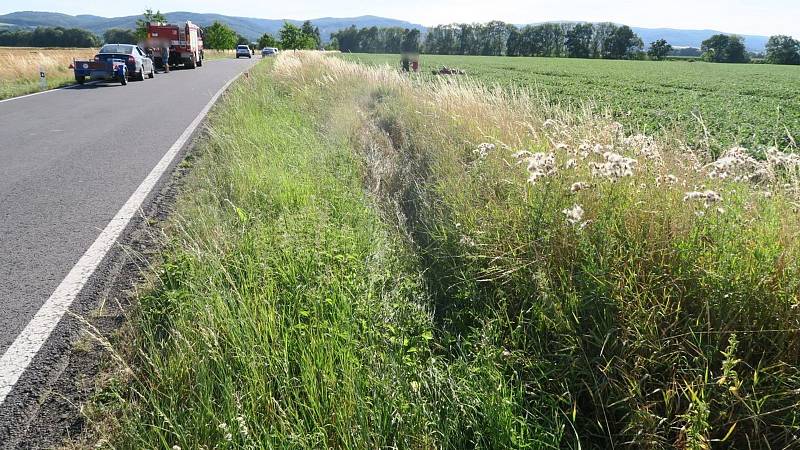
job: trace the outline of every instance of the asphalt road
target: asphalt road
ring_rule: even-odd
[[[257,61],[249,60],[212,60],[196,70],[176,70],[142,82],[131,82],[125,87],[115,84],[88,85],[0,103],[0,354],[4,353],[55,289],[153,168],[217,92],[227,82]]]

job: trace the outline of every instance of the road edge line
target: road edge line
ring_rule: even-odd
[[[51,295],[0,358],[0,406],[4,405],[6,399],[25,372],[91,277],[140,209],[158,183],[218,100],[245,72],[244,70],[230,80],[215,94],[151,171],[93,243],[73,267]]]

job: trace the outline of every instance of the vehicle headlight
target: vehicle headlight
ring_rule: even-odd
[[[87,63],[83,63],[82,66],[83,69],[88,69],[89,65]]]

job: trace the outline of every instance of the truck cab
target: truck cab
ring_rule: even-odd
[[[169,45],[169,58],[168,63],[171,67],[182,65],[192,69],[202,66],[204,61],[203,30],[198,26],[188,20],[184,25],[180,25],[163,23],[149,23],[147,29],[148,30],[147,37],[148,46],[158,49],[164,44]]]

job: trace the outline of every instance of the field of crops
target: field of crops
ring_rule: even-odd
[[[432,69],[446,66],[462,69],[471,77],[484,83],[515,87],[530,87],[548,95],[554,102],[573,102],[577,100],[594,100],[598,108],[609,108],[616,119],[628,127],[649,134],[670,135],[696,145],[705,140],[704,123],[710,136],[710,147],[718,151],[736,144],[751,148],[776,145],[784,148],[800,135],[800,67],[747,64],[717,64],[674,61],[668,62],[492,57],[422,55],[420,63],[424,73],[430,74]],[[345,58],[373,64],[399,65],[399,55],[347,54]]]
[[[74,81],[72,72],[69,68],[70,63],[75,59],[90,58],[94,55],[96,49],[48,48],[34,48],[0,47],[0,99],[7,98],[34,92],[39,90],[39,70],[45,71],[47,78],[48,88],[54,88]]]

